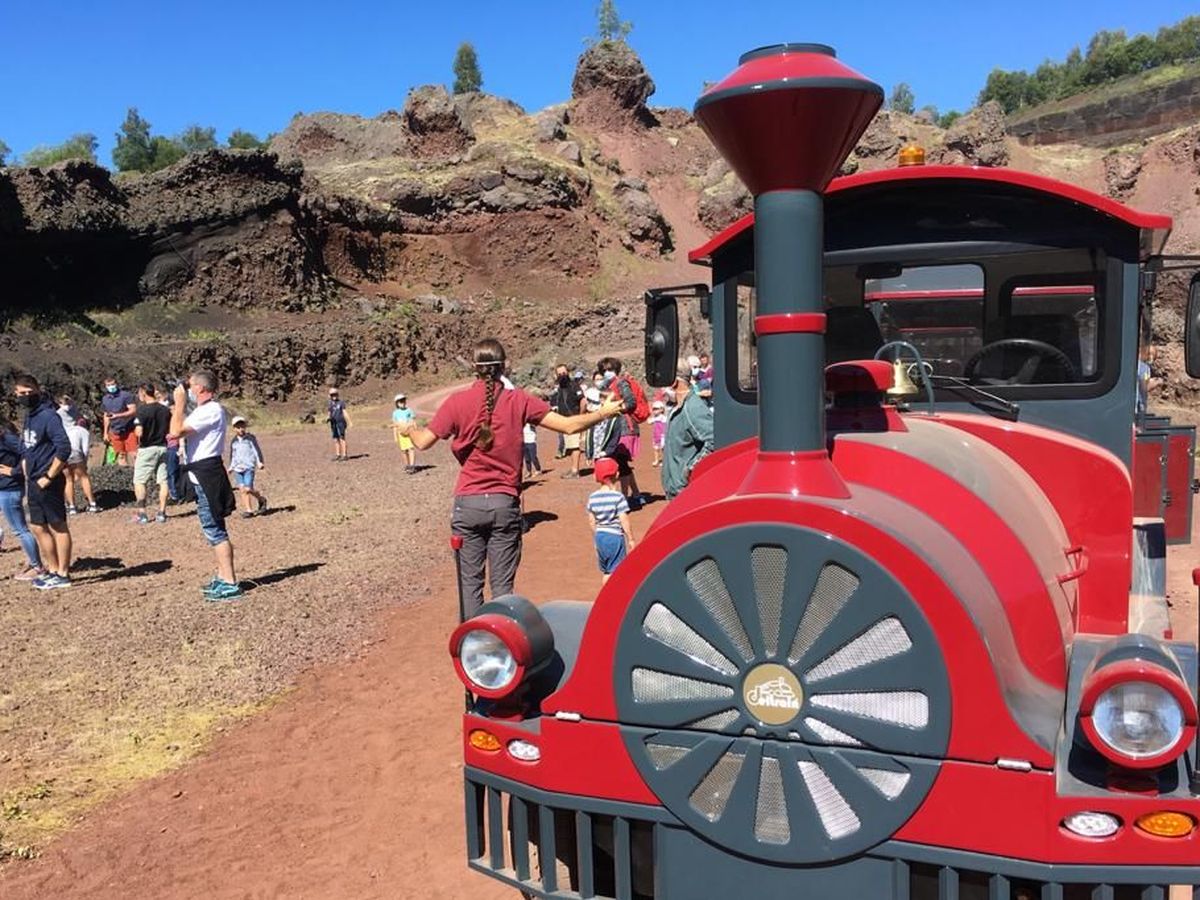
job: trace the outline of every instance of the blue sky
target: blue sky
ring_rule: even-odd
[[[238,127],[262,134],[282,129],[294,113],[331,110],[371,115],[402,106],[409,87],[430,82],[450,83],[454,49],[466,39],[477,47],[487,90],[515,100],[531,111],[567,98],[576,61],[595,22],[595,0],[444,0],[440,2],[221,0],[134,2],[123,0],[63,0],[49,5],[0,0],[0,138],[18,155],[36,145],[59,142],[75,132],[93,132],[100,138],[100,161],[109,165],[114,135],[129,105],[138,107],[157,133],[175,134],[191,123],[216,126],[221,139]],[[1196,12],[1195,0],[1012,0],[990,4],[941,0],[812,3],[808,0],[695,0],[685,5],[655,0],[617,0],[620,14],[635,24],[630,40],[659,87],[650,103],[690,107],[705,80],[718,80],[734,67],[740,51],[778,41],[818,41],[834,44],[843,60],[886,87],[907,80],[921,105],[931,102],[943,110],[970,106],[992,67],[1031,68],[1046,58],[1059,58],[1100,28],[1151,31]]]

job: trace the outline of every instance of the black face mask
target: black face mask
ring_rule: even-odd
[[[41,395],[38,393],[29,393],[18,398],[19,402],[29,409],[33,409],[40,405],[41,401]]]
[[[570,379],[569,376],[564,374],[558,377],[558,382],[559,386],[564,387],[568,387],[570,383]]]

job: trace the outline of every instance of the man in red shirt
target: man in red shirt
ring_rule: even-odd
[[[595,412],[567,417],[551,411],[549,404],[520,389],[505,390],[500,380],[507,357],[500,342],[489,339],[477,343],[474,355],[477,383],[446,398],[427,428],[411,424],[404,430],[418,449],[425,450],[440,440],[451,440],[451,451],[462,467],[456,484],[452,532],[464,539],[460,557],[462,583],[469,617],[482,604],[485,562],[493,597],[511,593],[521,555],[522,519],[519,500],[523,445],[523,428],[526,422],[565,434],[581,433],[600,421],[622,413],[621,401],[612,399]]]

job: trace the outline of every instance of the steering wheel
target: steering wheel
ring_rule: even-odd
[[[1030,358],[1023,362],[1014,374],[1008,377],[982,378],[986,384],[1034,384],[1034,377],[1045,360],[1060,367],[1064,375],[1063,382],[1075,382],[1078,378],[1078,373],[1073,363],[1060,349],[1042,341],[1028,338],[1008,338],[985,345],[965,362],[963,378],[974,383],[977,369],[982,361],[1000,352],[1015,351],[1028,354]]]

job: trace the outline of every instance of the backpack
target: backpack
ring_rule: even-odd
[[[650,407],[645,394],[639,382],[627,376],[621,376],[620,379],[628,385],[635,400],[635,408],[627,414],[631,419],[639,423],[645,423],[650,418]]]

